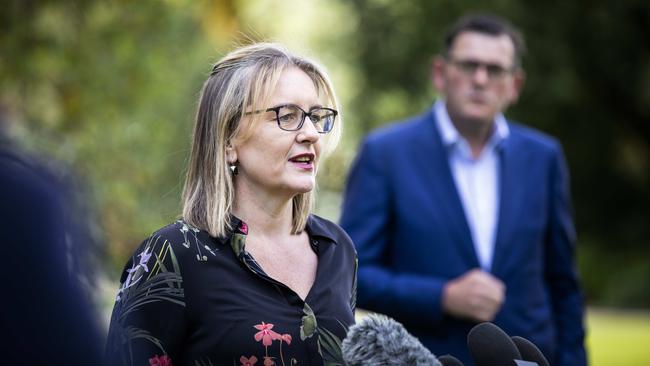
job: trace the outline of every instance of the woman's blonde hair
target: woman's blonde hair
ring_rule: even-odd
[[[215,64],[201,91],[193,136],[192,148],[182,196],[182,217],[189,224],[206,231],[214,237],[224,237],[231,228],[230,223],[235,196],[233,179],[226,156],[226,148],[236,142],[249,138],[253,123],[260,119],[252,114],[251,123],[241,124],[245,112],[267,108],[266,104],[275,88],[283,71],[292,67],[297,67],[308,75],[313,82],[319,95],[324,95],[329,106],[338,110],[338,103],[329,78],[323,68],[313,61],[291,54],[281,45],[269,43],[256,43],[236,49],[225,56]],[[294,196],[293,201],[292,234],[303,231],[313,206],[314,190]],[[325,151],[331,151],[339,141],[342,122],[340,116],[326,140]]]

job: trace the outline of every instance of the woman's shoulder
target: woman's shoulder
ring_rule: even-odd
[[[180,219],[153,232],[145,241],[154,241],[168,245],[175,253],[177,257],[191,260],[206,261],[209,256],[214,256],[217,249],[218,241],[210,236],[208,232],[192,225],[181,219]]]
[[[206,261],[209,256],[214,256],[217,250],[216,245],[216,241],[205,231],[195,227],[180,219],[154,231],[142,241],[140,245],[135,249],[127,266],[128,267],[133,261],[157,260],[159,261],[163,258],[170,260],[177,265],[181,265],[185,262],[190,261]]]
[[[154,237],[160,237],[172,242],[184,241],[187,236],[187,233],[192,233],[199,234],[203,231],[187,223],[183,219],[179,219],[175,221],[156,230],[152,232],[149,238]]]

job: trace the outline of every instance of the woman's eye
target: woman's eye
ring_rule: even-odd
[[[279,121],[282,122],[290,122],[294,120],[295,118],[295,114],[293,113],[288,113],[290,114],[285,114],[278,117]]]

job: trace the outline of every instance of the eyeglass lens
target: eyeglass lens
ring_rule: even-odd
[[[282,106],[275,110],[277,115],[277,120],[280,128],[290,131],[294,131],[301,128],[304,120],[308,115],[315,128],[320,133],[324,133],[328,132],[332,129],[336,115],[332,110],[325,108],[314,108],[309,112],[305,112],[297,106],[289,105]]]
[[[492,79],[496,79],[504,77],[510,70],[496,64],[482,63],[477,61],[467,60],[462,60],[452,62],[464,73],[468,75],[474,75],[479,68],[485,67],[488,77]]]

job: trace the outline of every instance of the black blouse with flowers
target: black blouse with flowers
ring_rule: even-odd
[[[319,258],[315,281],[304,302],[292,289],[268,276],[245,248],[247,225],[235,218],[232,226],[238,228],[226,238],[216,239],[182,221],[164,227],[143,242],[125,267],[112,315],[107,344],[109,365],[190,365],[194,366],[211,365],[257,366],[282,365],[343,365],[340,344],[349,326],[353,324],[356,293],[356,254],[348,235],[333,222],[311,215],[306,226],[312,248]]]

